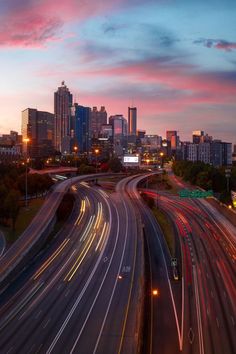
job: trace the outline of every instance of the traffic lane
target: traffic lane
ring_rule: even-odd
[[[148,216],[143,213],[142,215],[145,227],[145,232],[147,236],[147,239],[150,252],[151,274],[152,278],[152,289],[150,289],[150,296],[153,296],[152,302],[153,322],[153,338],[152,349],[153,353],[176,353],[180,352],[178,335],[176,327],[176,320],[173,309],[172,299],[168,283],[169,281],[169,275],[166,271],[166,266],[161,247],[157,239],[158,236],[157,231],[153,227]],[[158,296],[154,297],[152,293],[153,289],[157,289],[159,294]]]
[[[138,206],[143,210],[143,215],[146,233],[148,236],[148,242],[150,253],[152,277],[152,287],[158,287],[159,282],[161,285],[161,289],[164,289],[159,293],[168,294],[167,299],[159,298],[161,302],[161,309],[168,305],[169,309],[169,312],[172,313],[172,324],[171,333],[175,333],[176,335],[172,342],[176,348],[175,349],[166,347],[165,351],[172,350],[176,350],[177,353],[183,345],[182,330],[182,310],[178,309],[181,304],[179,297],[180,284],[170,281],[169,276],[172,280],[172,276],[170,268],[170,254],[159,226],[150,210],[144,204],[137,190],[137,184],[143,177],[141,176],[132,182],[133,196],[136,201]],[[153,321],[155,325],[153,332],[153,338],[154,336],[153,345],[154,351],[159,349],[158,344],[154,342],[156,338],[155,336],[155,332],[164,334],[160,336],[160,342],[166,337],[163,328],[159,328],[161,321],[158,320],[157,312],[155,308],[153,311]],[[170,323],[165,323],[165,313],[163,312],[162,316],[168,333],[168,329],[171,325]],[[163,343],[163,349],[167,344]],[[155,242],[152,245],[150,240]],[[161,264],[157,263],[161,261]],[[146,217],[146,223],[145,220],[145,215]],[[151,288],[150,292],[152,292]]]
[[[62,244],[66,237],[71,234],[71,226],[73,230],[75,224],[78,218],[78,211],[80,206],[80,202],[79,198],[85,195],[81,193],[80,196],[78,193],[76,200],[76,205],[79,207],[75,207],[69,219],[63,227],[49,245],[40,252],[34,260],[20,276],[11,284],[8,287],[1,295],[1,300],[0,317],[2,318],[3,314],[3,310],[8,309],[10,306],[15,304],[16,296],[18,303],[21,299],[21,296],[28,292],[33,285],[31,280],[32,277],[42,266],[57,250]],[[88,218],[86,218],[87,214],[85,214],[81,220],[80,229],[84,229],[82,228],[87,224]]]
[[[182,322],[184,318],[184,326],[181,332],[182,332],[182,344],[184,344],[184,352],[188,353],[192,351],[198,353],[199,351],[199,345],[196,345],[196,341],[195,340],[194,346],[189,342],[191,341],[192,343],[192,330],[190,326],[190,324],[197,322],[193,315],[195,315],[195,309],[193,306],[194,304],[192,300],[192,296],[191,298],[188,293],[189,289],[185,286],[183,290],[184,303],[184,307],[181,307],[184,311],[181,317],[182,317]],[[190,262],[188,265],[189,269],[192,266]],[[188,321],[186,324],[186,317]],[[184,287],[184,283],[185,282],[184,280],[183,285]],[[194,327],[195,329],[195,325],[194,323]],[[183,326],[183,324],[180,325]]]
[[[138,219],[134,212],[133,208],[126,195],[122,194],[122,198],[125,204],[126,212],[128,223],[126,244],[122,261],[120,264],[120,271],[116,280],[116,285],[113,296],[110,300],[109,306],[100,331],[95,350],[96,353],[102,353],[106,352],[113,353],[133,353],[137,352],[137,323],[139,313],[138,309],[140,278],[140,271],[141,267],[136,264],[137,260],[137,237],[138,227],[137,223]],[[142,261],[141,257],[138,261]],[[134,293],[134,289],[136,289],[136,293]],[[122,208],[122,203],[119,207]]]
[[[182,214],[191,221],[191,225],[194,226],[195,233],[191,240],[195,243],[198,243],[199,238],[205,241],[206,242],[207,229],[205,230],[202,223],[199,224],[199,219],[195,216],[193,215],[189,216],[188,214],[184,213]],[[203,264],[205,260],[205,255],[201,253],[204,251],[202,250],[201,245],[197,244],[198,245],[194,245],[195,249],[195,253],[197,253],[198,257],[198,262]],[[209,317],[209,307],[206,309],[205,303],[207,303],[207,300],[203,300],[201,305],[203,318],[204,318],[203,323],[207,323],[206,312]],[[204,331],[205,334],[207,334],[208,330],[213,331],[214,324],[217,324],[215,327],[219,326],[218,325],[218,321],[219,321],[218,317],[213,319],[214,321],[209,328],[207,328],[206,332]],[[211,281],[213,277],[216,278],[212,274],[211,278],[208,272],[209,272],[209,266],[207,267],[208,285],[209,288],[209,280]],[[201,286],[203,280],[201,276],[201,281],[198,281],[201,292],[202,293],[207,289],[202,287]],[[215,343],[213,343],[219,351],[220,346],[218,342],[218,346],[217,343],[218,336],[213,336],[216,338]],[[216,254],[212,254],[210,257],[211,261],[215,259]],[[220,328],[215,328],[214,330],[215,334],[217,334],[219,329]],[[215,312],[216,314],[220,311],[222,314],[222,310],[218,308]],[[197,272],[198,275],[204,273],[199,271],[200,272]],[[212,294],[213,294],[215,290],[211,290]],[[204,235],[205,237],[204,238],[199,235]],[[195,221],[195,225],[193,225],[193,221]],[[211,247],[209,247],[209,250],[211,250]],[[224,348],[224,343],[223,346]],[[227,343],[226,346],[227,348]]]
[[[106,305],[109,300],[112,287],[116,278],[117,267],[124,245],[120,240],[124,238],[125,224],[125,219],[123,218],[122,223],[117,219],[113,211],[111,230],[107,246],[101,258],[90,282],[81,301],[78,304],[78,296],[70,303],[75,304],[74,310],[54,332],[50,339],[45,344],[45,348],[48,348],[49,352],[56,352],[66,344],[65,352],[68,352],[75,346],[80,348],[81,353],[85,352],[86,353],[92,352],[92,349],[95,344],[100,327],[101,316],[106,310]],[[118,226],[120,231],[117,234]],[[73,333],[70,329],[73,328]]]
[[[231,353],[232,352],[230,334],[228,331],[228,323],[225,315],[227,311],[226,304],[223,305],[222,300],[222,295],[219,280],[214,263],[215,263],[215,255],[211,248],[207,251],[207,248],[203,246],[205,242],[202,242],[202,248],[199,236],[200,230],[193,229],[197,231],[197,232],[193,234],[194,246],[198,250],[199,258],[197,275],[200,292],[199,297],[202,299],[201,304],[203,324],[207,324],[206,332],[205,333],[210,332],[214,341],[212,343],[216,353],[220,353],[225,350],[226,352]],[[220,330],[221,335],[219,338],[219,323],[224,324],[222,330]],[[203,283],[207,284],[207,289],[203,289]],[[209,322],[207,321],[207,317],[209,317]]]
[[[36,242],[40,239],[42,232],[52,220],[59,204],[63,197],[66,191],[73,185],[85,180],[92,179],[95,177],[94,175],[85,175],[83,176],[75,177],[68,181],[68,180],[62,182],[54,187],[48,194],[44,203],[35,217],[29,226],[24,232],[21,236],[4,255],[0,260],[0,279],[4,280],[6,277],[19,263]],[[96,178],[105,176],[114,175],[112,174],[108,174],[100,173],[96,175]]]
[[[43,307],[41,303],[42,303],[48,292],[51,295],[45,300],[48,305],[47,310],[45,310],[47,316],[49,310],[50,312],[58,299],[56,293],[57,293],[54,288],[55,284],[61,275],[59,270],[54,277],[51,282],[47,284],[43,283],[44,286],[39,294],[36,294],[37,297],[32,299],[30,296],[31,303],[29,303],[26,310],[23,308],[17,315],[19,322],[14,320],[13,324],[11,324],[9,330],[9,326],[5,328],[6,336],[4,335],[4,330],[1,336],[1,342],[5,340],[6,344],[6,337],[11,338],[11,344],[13,341],[13,334],[16,334],[20,340],[17,339],[16,340],[16,344],[19,344],[20,341],[25,336],[27,332],[32,331],[39,325],[35,321],[37,320],[31,321],[33,319],[29,317],[32,312],[37,310],[38,307]],[[21,308],[21,303],[17,306]],[[60,288],[60,284],[57,289],[58,291]],[[42,320],[36,316],[39,321]],[[51,273],[48,270],[47,273]],[[25,324],[22,326],[22,322]],[[43,316],[43,312],[41,310],[42,314]],[[64,264],[67,265],[67,262]],[[23,333],[20,332],[23,331]]]
[[[99,279],[97,286],[99,287],[91,306],[89,306],[87,311],[85,311],[84,317],[83,326],[78,333],[75,339],[72,347],[74,352],[79,349],[83,353],[94,352],[98,344],[97,342],[101,335],[101,331],[103,327],[103,324],[106,319],[107,313],[116,290],[118,282],[119,282],[118,277],[122,263],[127,240],[127,218],[124,209],[123,202],[118,201],[116,196],[116,205],[118,216],[118,229],[112,229],[114,230],[110,237],[114,238],[116,234],[118,238],[115,245],[114,254],[111,253],[106,264],[106,270],[105,277]],[[116,352],[116,348],[112,345],[112,352]],[[119,322],[119,318],[116,318],[115,322]],[[121,208],[119,208],[119,204],[123,204]]]
[[[216,209],[204,199],[200,199],[193,202],[198,205],[198,207],[204,211],[215,221],[221,224],[220,226],[223,228],[225,234],[226,232],[231,239],[232,240],[230,241],[234,243],[234,246],[236,246],[236,229],[234,226],[224,215],[220,214],[218,210]]]
[[[177,353],[180,352],[181,342],[181,337],[180,326],[181,320],[177,318],[177,314],[173,292],[169,277],[169,273],[167,268],[165,255],[166,251],[166,246],[160,234],[160,230],[151,212],[144,204],[136,192],[133,194],[137,201],[137,202],[145,227],[149,249],[150,249],[150,260],[152,272],[152,284],[153,288],[158,288],[160,296],[155,297],[152,302],[153,310],[153,336],[152,351],[156,353],[168,353],[173,352]],[[134,187],[138,183],[134,181]],[[149,292],[153,292],[151,288]]]

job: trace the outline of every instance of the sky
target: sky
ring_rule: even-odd
[[[1,72],[0,95],[0,133],[7,133],[11,130],[21,131],[21,111],[28,107],[53,112],[53,94],[64,80],[78,103],[87,106],[106,106],[108,115],[122,114],[127,118],[128,106],[135,105],[138,110],[138,129],[144,129],[149,133],[165,136],[166,130],[178,130],[181,140],[190,140],[192,130],[202,130],[215,137],[236,144],[236,0],[69,0],[65,1],[45,0],[0,0],[0,68]]]

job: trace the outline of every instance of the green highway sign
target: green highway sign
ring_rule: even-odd
[[[184,189],[179,191],[179,196],[182,198],[202,198],[213,197],[213,191],[211,190],[206,191],[196,190],[192,190]]]

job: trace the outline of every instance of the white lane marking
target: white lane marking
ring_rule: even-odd
[[[235,326],[235,321],[233,316],[231,316],[232,325]]]
[[[6,353],[7,354],[9,354],[14,348],[15,347],[11,347]]]
[[[200,354],[204,354],[204,345],[202,328],[201,311],[199,297],[198,285],[196,269],[194,265],[193,267],[193,273],[194,287],[195,297],[195,301],[197,316],[198,332],[199,340],[199,344]]]
[[[77,308],[93,277],[104,254],[107,242],[108,242],[108,237],[104,246],[104,248],[102,252],[101,252],[97,261],[90,275],[81,292],[74,303],[70,311],[64,321],[62,325],[54,338],[51,344],[46,353],[46,354],[50,354],[51,353],[62,334],[67,325],[76,309]],[[112,221],[111,209],[109,204],[106,199],[104,199],[109,211],[109,219]],[[111,223],[109,223],[109,232],[110,234]],[[110,262],[106,272],[108,272],[111,262]],[[117,238],[116,241],[117,243]]]
[[[51,320],[51,318],[49,318],[43,326],[44,330],[50,322]]]
[[[65,297],[67,297],[70,292],[70,290],[67,290],[65,294]]]
[[[58,289],[59,291],[62,286],[62,283],[58,285],[60,286],[57,287],[57,291]]]
[[[42,310],[41,310],[36,314],[35,319],[39,319],[38,318],[42,312]]]
[[[220,326],[220,325],[218,317],[216,317],[216,321],[218,329]]]
[[[33,344],[30,349],[30,352],[34,349],[35,345],[36,344]]]

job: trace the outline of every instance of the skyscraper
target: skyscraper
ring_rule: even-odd
[[[92,111],[91,112],[91,127],[90,125],[91,133],[91,137],[97,138],[101,132],[102,130],[102,125],[108,124],[107,123],[107,113],[104,106],[102,106],[100,110],[100,111],[96,108],[98,107],[93,107]]]
[[[91,110],[89,107],[85,107],[77,104],[74,105],[75,109],[75,137],[78,141],[78,145],[79,153],[88,153],[90,148],[90,120]]]
[[[53,140],[54,132],[54,116],[52,113],[41,111],[31,108],[26,108],[22,113],[22,135],[23,141],[25,138],[29,138],[28,149],[28,153],[30,157],[48,156],[52,151]],[[26,146],[25,144],[23,152],[26,152]]]
[[[128,135],[131,135],[136,136],[137,134],[137,108],[135,107],[128,107]]]
[[[193,131],[192,134],[192,140],[194,144],[199,144],[201,141],[201,137],[205,136],[204,135],[204,132],[200,130],[195,130],[197,131]]]
[[[112,125],[113,135],[113,139],[114,153],[118,156],[122,156],[127,148],[127,120],[121,115],[115,115],[109,117],[109,124]]]
[[[172,153],[176,151],[179,145],[179,138],[177,134],[177,131],[166,131],[167,149],[167,153],[169,157],[170,155],[171,157]]]
[[[54,103],[55,123],[55,127],[54,131],[55,131],[54,145],[56,150],[58,151],[62,151],[62,144],[63,138],[69,139],[68,138],[70,135],[70,115],[73,98],[73,97],[69,90],[65,84],[63,80],[60,88],[59,86],[57,92],[54,93]]]

